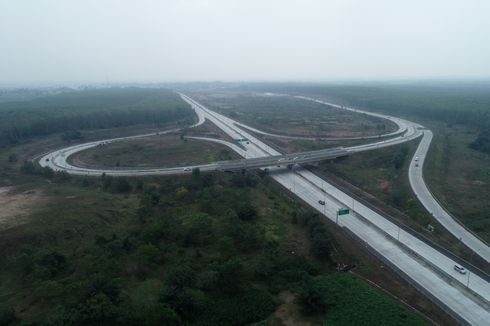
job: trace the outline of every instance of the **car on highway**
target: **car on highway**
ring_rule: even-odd
[[[318,200],[318,203],[321,205],[325,205],[325,201],[323,200]]]
[[[419,167],[419,164],[417,163],[414,165],[417,167]]]
[[[189,167],[185,167],[187,168],[182,169],[187,172],[191,171],[191,168]]]
[[[455,270],[461,274],[463,274],[463,275],[467,273],[466,269],[460,265],[456,264],[454,266],[454,270]]]

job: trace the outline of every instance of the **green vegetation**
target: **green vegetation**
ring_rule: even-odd
[[[215,110],[265,132],[291,135],[315,137],[332,137],[353,136],[372,135],[381,134],[393,130],[394,126],[389,122],[366,115],[357,114],[312,102],[290,97],[235,93],[215,94],[201,93],[195,96],[211,109]]]
[[[475,138],[475,131],[469,131],[465,126],[454,126],[450,129],[442,124],[432,124],[431,128],[434,132],[434,138],[425,165],[425,177],[431,190],[442,204],[445,207],[465,225],[487,241],[490,241],[490,222],[489,218],[490,204],[490,155],[470,148]]]
[[[380,284],[386,281],[397,283],[393,288],[401,297],[408,292],[412,303],[430,314],[437,310],[409,286],[398,280],[388,271],[379,269],[379,262],[362,252],[338,229],[325,227],[324,221],[293,199],[288,197],[265,175],[246,174],[203,173],[197,169],[185,177],[154,178],[72,177],[63,173],[56,173],[25,162],[41,150],[57,147],[67,142],[96,139],[120,135],[120,129],[76,132],[84,128],[71,128],[69,132],[62,130],[56,134],[9,147],[0,154],[0,185],[16,185],[20,192],[35,189],[43,194],[42,205],[35,206],[24,223],[0,232],[0,324],[23,325],[84,325],[88,324],[169,325],[208,325],[281,324],[284,317],[319,324],[323,323],[352,324],[353,320],[375,325],[380,324],[371,318],[373,311],[387,324],[421,324],[423,320],[390,297],[351,275],[335,271],[336,261],[362,261],[356,269],[360,274],[374,276]],[[287,302],[297,307],[293,316],[280,316],[278,308],[286,304],[281,300],[285,292],[297,298]],[[349,259],[336,242],[339,238],[348,250]],[[349,293],[361,293],[362,300],[349,299]],[[353,310],[364,312],[363,316],[353,314]]]
[[[431,222],[431,218],[418,203],[409,186],[407,173],[410,155],[414,152],[418,142],[411,142],[391,147],[360,153],[332,161],[324,162],[320,163],[319,170],[328,175],[332,174],[346,180],[370,194],[396,208],[402,212],[416,223],[425,227]],[[404,221],[409,223],[412,221]]]
[[[437,120],[457,124],[461,124],[484,129],[490,127],[490,82],[466,82],[462,81],[448,82],[440,82],[372,83],[334,84],[306,83],[300,84],[294,83],[270,84],[250,84],[239,88],[247,91],[254,90],[313,95],[317,97],[323,97],[337,102],[360,106],[373,110],[378,110],[401,116],[416,116],[420,118]]]
[[[3,147],[28,140],[34,137],[43,136],[55,133],[64,132],[63,137],[69,140],[79,140],[80,136],[76,130],[86,130],[147,124],[157,125],[173,122],[191,122],[194,117],[193,111],[177,94],[163,89],[113,88],[107,89],[65,92],[57,95],[36,98],[28,101],[8,102],[0,103],[0,147]]]
[[[485,153],[490,154],[490,129],[480,132],[479,134],[475,140],[471,143],[470,143],[469,147],[475,150],[481,151],[481,152]]]
[[[434,137],[425,166],[425,177],[431,190],[447,209],[467,226],[486,240],[490,241],[488,217],[490,192],[490,173],[488,169],[490,165],[489,145],[490,111],[490,82],[469,82],[358,83],[349,85],[329,84],[250,84],[239,88],[243,91],[264,90],[287,93],[307,95],[318,98],[323,98],[336,103],[359,106],[372,110],[381,111],[398,116],[403,116],[419,122],[434,131]],[[359,172],[356,177],[345,171],[338,174],[387,202],[392,204],[400,198],[410,198],[408,189],[388,195],[376,189],[375,182],[366,187],[363,178],[382,179],[374,169],[369,168],[360,160],[357,167]],[[391,184],[404,184],[405,180],[386,180]],[[406,204],[398,203],[397,207],[406,212]],[[375,162],[381,167],[377,172],[382,172],[383,161]],[[419,221],[424,221],[420,214],[413,212]],[[387,179],[391,178],[389,173]]]
[[[279,193],[268,181],[252,174],[194,173],[186,177],[133,179],[119,178],[51,178],[51,185],[41,186],[50,199],[43,207],[35,210],[29,223],[1,232],[0,243],[0,296],[4,305],[1,319],[14,324],[37,322],[42,325],[128,324],[133,325],[179,324],[198,325],[240,325],[275,319],[272,315],[280,304],[279,293],[290,290],[298,295],[324,277],[340,282],[346,277],[333,269],[330,237],[319,217],[303,209],[293,200]],[[404,320],[413,323],[422,323],[421,319],[378,291],[368,286],[374,297],[381,296],[386,300],[390,320],[396,324]],[[327,300],[336,300],[340,289],[321,288],[320,295]],[[292,245],[298,238],[311,239],[311,249]],[[362,291],[367,285],[352,280],[352,291]],[[298,299],[305,312],[310,310],[311,301]],[[338,309],[348,309],[353,303],[339,303]],[[326,309],[326,318],[335,311]],[[389,313],[401,309],[405,314]]]
[[[75,156],[72,160],[75,164],[115,167],[170,167],[209,163],[222,160],[228,160],[240,157],[231,150],[220,144],[200,140],[188,139],[182,139],[178,136],[158,136],[113,143],[106,145],[95,147],[82,152]]]
[[[392,299],[388,298],[375,290],[370,286],[355,278],[348,274],[331,274],[327,275],[322,275],[313,279],[309,285],[302,292],[299,299],[309,302],[317,310],[326,310],[325,324],[331,325],[425,325],[423,321],[410,318],[410,313],[398,306],[394,305]]]

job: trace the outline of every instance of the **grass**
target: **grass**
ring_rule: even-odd
[[[436,197],[449,212],[456,217],[465,225],[485,240],[490,243],[490,222],[488,215],[490,208],[490,160],[490,155],[470,149],[468,145],[475,139],[476,133],[471,129],[461,126],[449,126],[433,122],[430,126],[434,133],[434,139],[426,161],[425,172],[425,178]]]
[[[333,161],[319,163],[320,170],[327,173],[331,173],[359,187],[383,201],[392,205],[403,212],[415,222],[425,227],[431,222],[431,218],[417,203],[416,198],[412,195],[408,181],[407,171],[409,162],[418,144],[418,141],[408,143],[379,149],[372,151],[357,153],[353,155]],[[397,168],[394,160],[404,149],[406,153]]]
[[[302,288],[301,282],[290,277],[304,268],[314,275],[335,274],[332,263],[315,259],[310,250],[308,232],[301,221],[301,215],[307,212],[293,199],[279,191],[278,186],[266,178],[262,180],[252,175],[245,176],[216,173],[198,177],[160,178],[143,178],[142,190],[136,190],[138,180],[132,180],[133,191],[121,194],[104,190],[100,179],[75,178],[70,181],[35,182],[25,186],[36,187],[45,193],[48,199],[45,205],[36,209],[31,216],[29,223],[1,232],[0,249],[1,264],[5,267],[0,274],[0,300],[15,310],[18,317],[25,322],[54,318],[70,307],[92,304],[79,296],[97,282],[96,275],[104,276],[105,284],[116,290],[117,298],[114,303],[106,302],[106,312],[129,304],[134,315],[159,303],[161,290],[166,285],[168,272],[176,265],[188,263],[197,274],[198,285],[190,289],[204,298],[205,314],[190,324],[228,324],[231,320],[238,324],[244,324],[269,318],[279,304],[279,293],[284,290]],[[222,264],[237,258],[243,269],[233,280],[241,284],[239,292],[231,296],[213,281]],[[257,210],[258,220],[246,222],[238,220],[229,225],[229,209],[239,207],[243,203],[251,203]],[[151,212],[145,214],[142,222],[141,211],[145,190],[156,186],[160,188],[153,200],[158,199],[158,204],[149,206]],[[66,263],[54,267],[46,264],[46,260],[53,252],[66,258]],[[408,320],[415,321],[421,319],[395,301],[391,308],[406,311]],[[255,274],[260,261],[267,262],[267,274]],[[104,287],[98,295],[104,298],[114,294]],[[375,290],[369,295],[385,297],[390,300],[382,291]],[[235,232],[236,227],[242,228],[232,238],[227,232]],[[197,216],[204,216],[207,222],[201,225]],[[299,223],[292,223],[293,216],[299,216]],[[60,304],[66,307],[61,311],[54,308]],[[244,185],[253,180],[258,184]],[[326,296],[333,292],[325,290]]]
[[[334,141],[314,140],[292,139],[288,139],[266,136],[267,135],[254,134],[259,138],[283,152],[286,153],[292,153],[306,151],[311,151],[324,149],[326,148],[343,147],[359,145],[373,142],[375,140],[354,140]]]
[[[255,94],[217,93],[203,93],[195,97],[209,108],[229,116],[239,121],[266,132],[299,136],[320,137],[333,137],[352,136],[375,135],[393,130],[394,126],[390,123],[370,116],[357,114],[316,103],[289,97],[264,96]]]
[[[155,132],[179,127],[179,123],[166,123],[158,127],[152,125],[144,124],[121,128],[112,128],[82,131],[83,140],[71,141],[62,140],[62,134],[60,133],[47,136],[38,137],[34,140],[27,140],[19,144],[7,148],[0,153],[0,186],[5,186],[18,185],[26,182],[30,182],[32,178],[28,177],[18,172],[24,161],[32,159],[48,151],[73,144],[109,138],[113,138]],[[17,157],[15,162],[10,162],[8,157],[13,154]]]
[[[159,136],[114,143],[89,149],[82,152],[75,156],[72,160],[77,164],[113,167],[168,167],[192,165],[209,163],[217,161],[234,159],[240,157],[228,148],[220,144],[200,140],[188,139],[182,139],[178,136],[172,135],[168,136]]]
[[[335,273],[336,274],[323,275],[314,280],[318,287],[323,289],[324,300],[328,303],[325,320],[325,324],[332,325],[352,325],[356,324],[369,325],[426,325],[424,320],[411,318],[409,313],[404,309],[393,299],[382,294],[376,289],[362,281],[351,275]]]

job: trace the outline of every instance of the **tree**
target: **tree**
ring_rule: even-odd
[[[197,168],[193,168],[192,171],[192,175],[197,178],[198,177],[200,176],[200,168],[196,167]]]
[[[185,237],[185,241],[184,245],[195,245],[202,246],[208,243],[209,240],[213,235],[212,221],[208,215],[204,213],[196,213],[184,217],[182,224]]]
[[[130,191],[131,191],[131,185],[127,179],[122,177],[119,177],[115,179],[116,180],[112,183],[112,187],[113,191],[120,193],[126,193]]]
[[[203,292],[197,289],[169,287],[168,286],[163,288],[160,297],[160,301],[167,304],[172,308],[184,319],[190,320],[195,319],[203,312],[206,304],[206,298]]]
[[[323,297],[321,290],[315,286],[314,282],[310,281],[304,283],[303,287],[302,287],[297,296],[297,301],[302,305],[303,311],[307,314],[313,314],[324,313],[326,309],[326,304]]]
[[[22,164],[21,171],[24,173],[31,174],[35,173],[35,166],[33,162],[31,161],[24,161],[23,166]]]
[[[5,326],[7,326],[13,323],[17,320],[17,318],[13,309],[1,309],[0,312],[0,325]]]
[[[220,266],[219,265],[218,270],[217,284],[219,288],[226,292],[235,293],[239,291],[241,287],[243,274],[243,266],[241,262],[236,258],[232,258]]]
[[[160,250],[155,246],[151,244],[144,244],[139,246],[136,250],[136,254],[135,255],[138,261],[143,264],[153,264],[158,262],[160,255]]]
[[[66,257],[62,254],[54,250],[42,253],[41,252],[36,261],[37,265],[42,268],[39,271],[42,275],[49,278],[50,277],[58,276],[59,275],[66,271],[67,267],[67,261]]]
[[[14,153],[13,153],[9,155],[8,160],[10,163],[14,163],[17,162],[18,158],[17,160],[17,155]]]
[[[406,160],[407,155],[409,150],[407,145],[405,144],[403,144],[395,153],[392,158],[392,162],[394,166],[397,170],[401,168],[404,164]]]
[[[177,198],[184,198],[188,193],[188,191],[186,187],[182,186],[178,188],[177,187],[176,194],[175,192]]]
[[[238,216],[241,220],[248,221],[255,220],[257,217],[257,211],[255,207],[250,203],[244,203],[238,208],[237,212]]]
[[[167,276],[165,282],[166,286],[173,287],[181,288],[186,287],[194,287],[197,281],[197,276],[194,270],[187,264],[180,265],[175,266],[168,271]]]
[[[490,129],[480,132],[479,134],[475,140],[469,145],[469,147],[475,150],[480,151],[484,153],[490,154]]]

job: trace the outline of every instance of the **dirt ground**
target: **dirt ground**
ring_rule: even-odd
[[[281,323],[275,323],[280,325],[289,326],[307,326],[311,325],[311,322],[305,320],[301,320],[296,317],[301,316],[299,311],[299,307],[294,302],[295,297],[293,293],[286,291],[280,293],[280,296],[284,303],[280,306],[278,308],[274,314],[274,317]]]
[[[34,190],[30,190],[19,192],[14,188],[10,187],[0,187],[0,230],[4,230],[27,222],[32,208],[39,203],[44,200],[44,196],[38,191]]]

